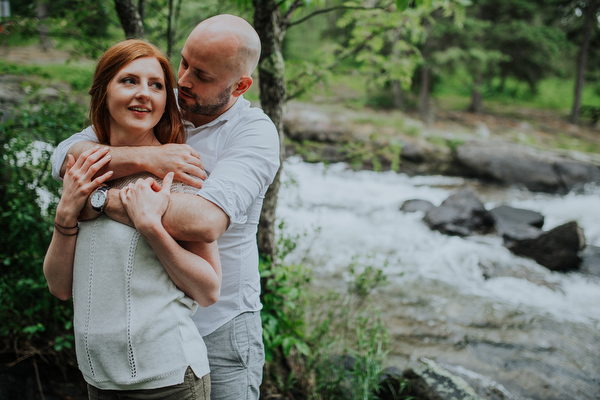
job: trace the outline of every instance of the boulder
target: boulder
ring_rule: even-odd
[[[476,234],[486,234],[494,232],[494,218],[485,208],[473,189],[468,188],[460,191],[448,197],[440,206],[432,208],[426,212],[423,220],[431,229],[436,230],[449,235],[464,236],[468,236]]]
[[[506,243],[506,247],[515,254],[533,259],[540,264],[552,270],[559,271],[567,271],[579,269],[582,259],[579,252],[585,248],[585,237],[583,231],[574,220],[541,234],[534,238],[528,238],[520,240],[515,240]]]
[[[404,371],[403,378],[409,380],[411,388],[410,395],[422,400],[483,400],[464,379],[454,375],[431,360],[423,360]]]
[[[520,185],[532,191],[554,193],[566,193],[572,190],[581,189],[585,184],[592,183],[600,184],[600,167],[593,163],[572,159],[557,153],[543,152],[530,148],[510,143],[501,143],[490,141],[472,141],[459,146],[456,150],[456,161],[469,170],[471,176],[492,180],[507,185]]]
[[[329,143],[335,143],[353,140],[348,133],[349,128],[342,118],[338,119],[317,109],[296,105],[292,110],[289,105],[284,120],[284,131],[287,138],[298,142],[311,141]]]
[[[544,216],[537,212],[503,205],[490,210],[491,215],[494,217],[496,230],[497,234],[501,236],[507,241],[530,239],[536,238],[542,233],[541,229],[544,223]]]
[[[586,246],[582,253],[582,262],[580,268],[581,272],[591,275],[595,276],[600,277],[600,247],[591,245],[586,245]]]
[[[422,212],[426,213],[431,209],[435,207],[434,204],[429,201],[420,199],[411,199],[407,200],[401,205],[400,210],[401,211],[409,213],[418,212]]]
[[[558,176],[566,188],[574,191],[583,189],[586,184],[591,183],[600,183],[600,167],[586,163],[566,160],[566,161],[561,160],[555,163],[555,169]]]

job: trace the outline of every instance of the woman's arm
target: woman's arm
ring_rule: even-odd
[[[122,202],[135,227],[149,243],[155,252],[173,281],[181,290],[204,307],[208,306],[216,302],[220,294],[221,280],[221,266],[216,242],[209,243],[197,242],[183,242],[178,244],[165,229],[162,223],[162,217],[168,206],[173,173],[169,173],[164,179],[162,188],[151,178],[139,180],[128,188],[122,189],[120,193]]]
[[[84,206],[90,193],[112,176],[111,170],[94,179],[94,175],[111,160],[107,148],[96,147],[85,152],[75,161],[73,156],[69,154],[65,176],[63,182],[63,191],[56,212],[53,236],[44,260],[43,269],[50,292],[61,300],[68,300],[72,294],[73,270],[74,257],[78,227],[77,223],[79,213]]]

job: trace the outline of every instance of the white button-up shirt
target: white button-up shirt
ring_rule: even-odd
[[[205,308],[199,308],[193,318],[201,334],[205,336],[243,312],[260,310],[260,278],[258,268],[258,252],[256,238],[257,228],[264,196],[280,165],[279,152],[279,136],[273,123],[260,109],[250,107],[250,102],[241,97],[229,110],[210,123],[197,127],[188,122],[186,128],[188,136],[186,143],[199,152],[208,177],[197,194],[219,206],[230,217],[230,226],[218,240],[222,269],[222,281],[221,294],[217,303]],[[70,147],[80,141],[97,141],[95,132],[89,127],[60,143],[53,156],[53,177],[60,180],[60,169]]]

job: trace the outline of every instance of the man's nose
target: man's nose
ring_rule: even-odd
[[[188,79],[189,69],[181,71],[180,71],[178,79],[178,83],[177,81],[179,87],[191,87],[190,80]]]

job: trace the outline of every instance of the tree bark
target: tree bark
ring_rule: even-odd
[[[115,8],[126,36],[129,39],[134,38],[138,38],[142,39],[146,37],[143,25],[143,21],[140,15],[139,10],[133,0],[114,0]]]
[[[36,0],[36,15],[39,21],[39,34],[41,46],[44,52],[48,52],[52,47],[52,45],[48,37],[49,28],[46,24],[47,14],[47,4],[46,0]]]
[[[284,33],[281,26],[281,16],[276,2],[272,0],[253,0],[254,8],[254,27],[259,35],[262,49],[258,68],[261,106],[263,110],[271,119],[279,132],[280,144],[280,159],[283,163],[284,157],[283,110],[286,94],[286,90],[284,78],[284,63],[281,50]],[[264,201],[259,224],[257,237],[259,253],[274,260],[276,256],[275,231],[275,215],[277,204],[277,198],[280,185],[280,168],[268,190]]]
[[[576,124],[579,123],[581,104],[581,97],[585,79],[585,75],[589,51],[591,34],[593,21],[598,10],[598,0],[590,0],[585,10],[584,35],[582,44],[580,48],[577,63],[577,72],[574,93],[574,100],[571,115],[571,122]]]
[[[420,119],[425,122],[429,124],[431,118],[430,107],[430,87],[431,71],[430,67],[423,66],[421,74],[420,90],[419,97],[419,103],[418,108]]]
[[[402,87],[401,83],[397,78],[392,81],[393,107],[395,109],[402,109],[404,105],[404,99]],[[393,47],[392,54],[393,59],[398,60],[401,56],[400,52],[397,48],[396,44],[400,41],[400,28],[394,29],[392,40],[393,40],[392,47]]]
[[[482,88],[483,82],[482,73],[478,72],[474,79],[471,99],[471,103],[468,108],[468,112],[479,113],[483,111],[483,101]]]

